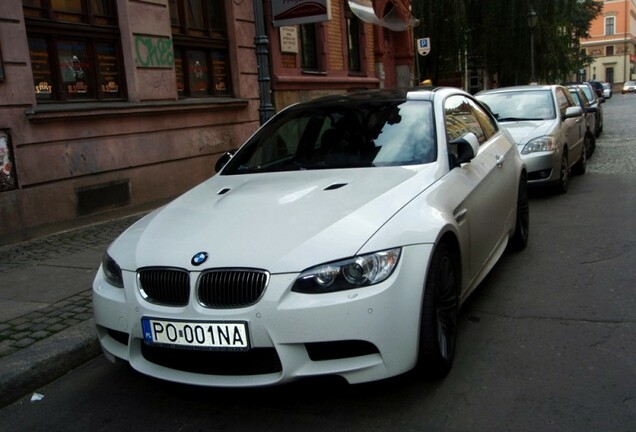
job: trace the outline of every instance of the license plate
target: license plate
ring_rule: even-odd
[[[226,350],[249,350],[249,344],[247,322],[201,322],[173,321],[150,318],[142,318],[144,341],[149,344],[168,345],[187,348]]]

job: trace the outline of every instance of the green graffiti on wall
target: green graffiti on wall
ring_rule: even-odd
[[[138,67],[149,68],[157,67],[162,68],[171,68],[174,64],[174,56],[172,40],[167,38],[144,36],[138,35],[134,37],[134,42],[136,57],[135,62]]]

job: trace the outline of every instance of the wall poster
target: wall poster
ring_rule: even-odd
[[[10,140],[10,136],[7,130],[0,129],[0,192],[12,190],[17,188],[17,183]]]

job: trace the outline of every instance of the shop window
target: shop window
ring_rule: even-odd
[[[230,68],[228,52],[229,46],[225,23],[225,17],[222,0],[169,0],[169,7],[173,37],[176,80],[179,97],[231,96]]]
[[[87,101],[121,99],[125,97],[123,82],[123,64],[121,60],[119,34],[117,26],[114,0],[23,0],[34,85],[34,91],[38,102],[59,101]]]

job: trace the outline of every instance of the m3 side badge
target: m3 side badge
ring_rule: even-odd
[[[195,266],[198,266],[204,263],[208,258],[208,253],[206,252],[198,252],[193,256],[191,260],[191,264]]]

